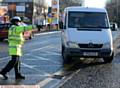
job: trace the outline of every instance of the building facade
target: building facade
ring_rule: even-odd
[[[18,16],[24,17],[30,20],[30,23],[32,23],[34,18],[35,17],[41,14],[43,11],[42,11],[45,6],[43,5],[45,5],[44,2],[45,4],[44,0],[1,0],[0,3],[1,1],[1,6],[7,6],[8,10],[8,14],[6,14],[10,16],[10,18],[17,15]]]
[[[72,6],[81,6],[84,2],[84,0],[59,0],[60,7],[60,11],[61,9],[63,11],[65,7]]]

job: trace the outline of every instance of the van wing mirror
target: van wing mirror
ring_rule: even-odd
[[[110,26],[112,31],[117,31],[118,29],[117,23],[111,23]]]

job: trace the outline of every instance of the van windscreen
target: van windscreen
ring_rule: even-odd
[[[74,12],[69,12],[68,15],[68,27],[71,28],[109,28],[108,20],[107,17],[106,13],[100,12],[76,12],[72,11]]]

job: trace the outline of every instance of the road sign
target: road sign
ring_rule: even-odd
[[[58,24],[59,16],[59,0],[52,0],[52,24]]]

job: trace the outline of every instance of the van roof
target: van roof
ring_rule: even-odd
[[[102,12],[106,13],[107,12],[105,8],[100,8],[88,7],[75,6],[70,6],[72,7],[66,7],[64,11],[66,12],[67,11],[76,11],[89,12]]]

